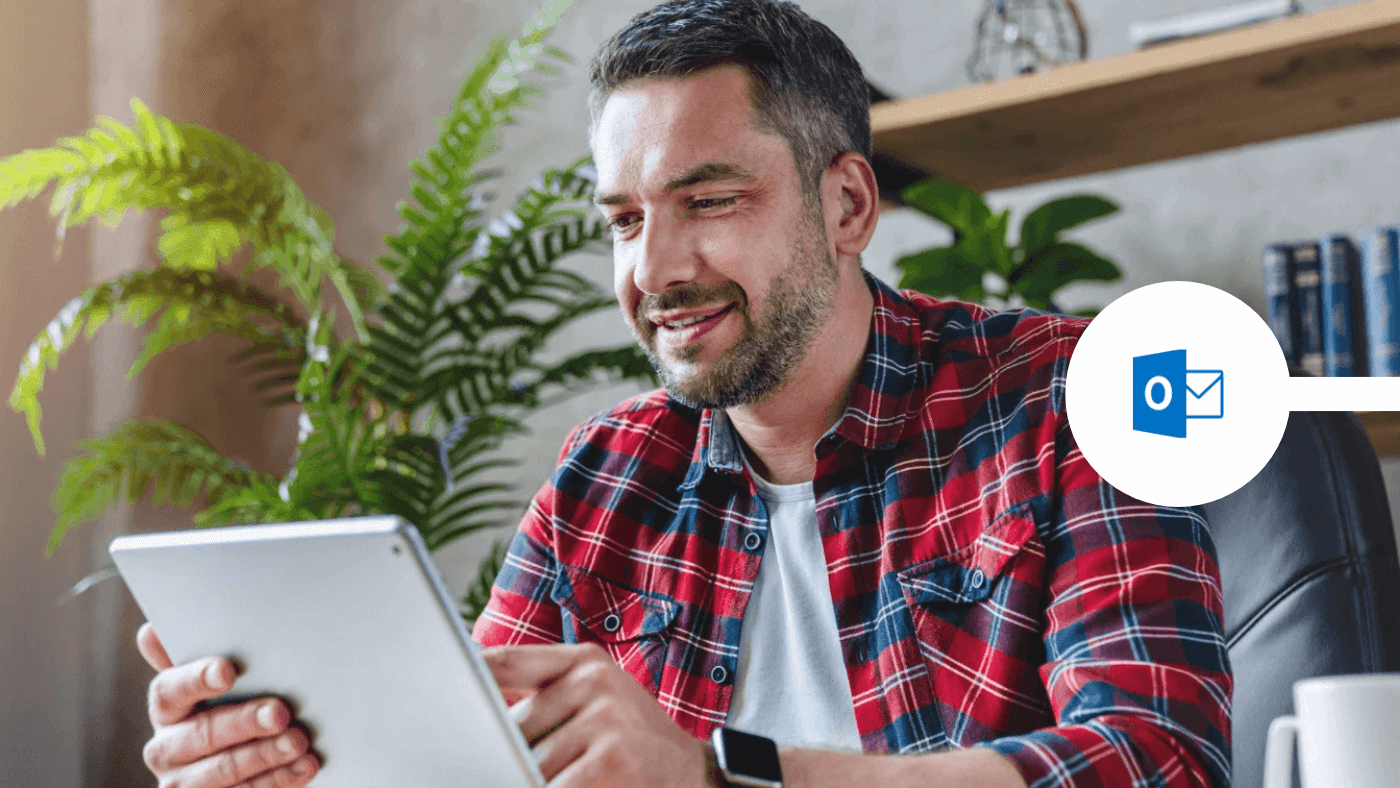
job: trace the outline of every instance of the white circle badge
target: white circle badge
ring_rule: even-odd
[[[1066,403],[1071,430],[1087,461],[1106,481],[1129,496],[1157,505],[1188,506],[1212,502],[1239,489],[1261,470],[1278,447],[1290,412],[1285,398],[1288,370],[1281,348],[1265,322],[1242,301],[1214,287],[1191,282],[1166,282],[1139,288],[1114,301],[1092,320],[1076,346],[1067,372]]]

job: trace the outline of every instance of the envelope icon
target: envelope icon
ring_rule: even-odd
[[[1223,370],[1186,370],[1186,383],[1187,394],[1185,406],[1187,418],[1223,418],[1224,390]]]

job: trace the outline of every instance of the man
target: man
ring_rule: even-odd
[[[594,60],[591,140],[599,176],[595,198],[613,230],[618,303],[667,388],[629,401],[577,428],[565,444],[559,467],[527,511],[487,610],[473,631],[509,700],[524,699],[516,714],[552,786],[700,786],[724,784],[708,736],[723,725],[776,739],[784,786],[1026,786],[1227,785],[1229,774],[1229,675],[1222,635],[1218,570],[1205,526],[1196,512],[1148,506],[1115,492],[1084,462],[1064,419],[1064,375],[1082,322],[1024,311],[1001,313],[894,291],[862,273],[859,260],[878,218],[865,85],[859,66],[836,36],[790,4],[761,0],[681,0],[641,14],[604,46]],[[165,782],[194,785],[302,785],[314,774],[314,758],[276,699],[192,714],[195,703],[230,686],[233,668],[221,659],[172,668],[147,626],[138,638],[153,666],[151,767]]]

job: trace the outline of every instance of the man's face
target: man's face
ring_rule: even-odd
[[[756,402],[785,382],[804,357],[815,332],[828,316],[836,285],[836,273],[815,196],[805,202],[796,168],[785,142],[751,129],[746,71],[726,65],[683,79],[641,80],[611,94],[595,128],[593,144],[599,179],[596,199],[610,222],[614,239],[615,289],[623,314],[672,395],[693,406],[721,408]]]

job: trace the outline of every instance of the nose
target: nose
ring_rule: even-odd
[[[695,279],[699,269],[698,257],[692,244],[687,240],[677,222],[661,217],[648,217],[633,251],[635,255],[632,279],[636,287],[645,294],[657,295]]]

